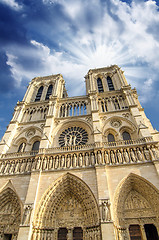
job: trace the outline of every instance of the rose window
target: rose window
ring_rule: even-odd
[[[85,129],[84,129],[80,127],[70,127],[66,129],[60,134],[59,139],[59,144],[61,147],[68,146],[83,145],[87,143],[88,139],[88,134]]]

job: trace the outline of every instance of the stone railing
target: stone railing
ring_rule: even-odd
[[[133,164],[153,161],[158,159],[158,148],[151,144],[147,145],[143,144],[137,147],[129,145],[124,147],[118,147],[114,149],[110,148],[101,148],[89,150],[87,149],[81,151],[68,153],[69,152],[65,152],[50,154],[39,154],[34,157],[26,157],[22,159],[10,159],[6,160],[1,158],[0,165],[0,174],[16,174],[29,173],[35,171],[46,171],[50,170],[52,171],[72,169],[76,168],[97,167],[95,166],[112,165],[110,166],[116,165]]]
[[[88,113],[88,102],[87,98],[85,99],[81,98],[83,99],[77,98],[70,98],[72,99],[66,98],[68,99],[59,103],[59,116],[57,117],[67,117],[74,116],[87,115]]]
[[[115,96],[103,97],[104,98],[100,97],[98,98],[99,110],[100,112],[104,112],[120,110],[127,109],[128,107],[128,105],[124,96],[120,95],[113,95]]]
[[[90,144],[80,145],[76,145],[60,147],[56,147],[41,149],[38,150],[40,151],[32,151],[22,152],[10,153],[2,154],[1,157],[3,159],[18,158],[22,158],[32,156],[34,156],[38,154],[40,155],[43,154],[50,154],[72,152],[83,151],[97,149],[102,148],[109,149],[113,149],[121,147],[130,146],[139,146],[147,143],[151,143],[153,142],[153,138],[151,137],[147,137],[143,138],[135,140],[123,140],[115,142],[107,142],[99,143],[101,142]]]
[[[6,159],[7,157],[7,159],[12,158],[23,158],[31,156],[34,156],[38,154],[38,151],[27,151],[25,152],[18,152],[10,153],[2,154],[1,157],[2,159]]]

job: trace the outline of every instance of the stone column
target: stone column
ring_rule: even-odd
[[[142,240],[147,240],[146,233],[145,232],[144,225],[140,225],[140,229],[142,237]]]
[[[68,228],[67,239],[68,240],[73,240],[73,229],[71,227],[69,230]]]

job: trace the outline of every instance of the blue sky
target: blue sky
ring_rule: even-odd
[[[62,74],[66,82],[66,87],[70,96],[85,95],[85,88],[84,77],[90,68],[95,68],[108,66],[114,64],[119,65],[124,71],[128,82],[132,87],[136,87],[138,92],[141,103],[145,110],[147,116],[151,121],[154,128],[159,129],[159,65],[159,2],[151,0],[147,1],[141,0],[128,1],[120,0],[21,0],[0,0],[0,137],[2,137],[12,117],[13,110],[17,101],[22,99],[29,81],[36,76],[43,76],[60,73]]]

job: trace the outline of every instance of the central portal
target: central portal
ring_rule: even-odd
[[[94,239],[99,240],[101,235],[100,225],[99,220],[99,211],[97,203],[95,198],[89,187],[79,178],[69,173],[67,173],[51,186],[45,193],[39,204],[37,211],[36,219],[34,224],[33,237],[39,237],[44,236],[48,239],[67,240],[73,240]]]

